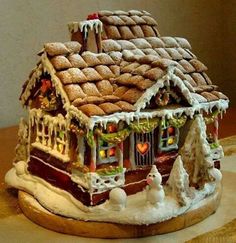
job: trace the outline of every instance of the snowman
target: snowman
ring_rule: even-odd
[[[147,188],[146,189],[146,201],[155,206],[158,206],[164,201],[165,193],[161,184],[162,180],[162,176],[161,175],[158,171],[155,165],[153,165],[151,170],[149,174],[147,175],[146,180],[148,184]]]

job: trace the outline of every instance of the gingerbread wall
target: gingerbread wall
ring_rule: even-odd
[[[134,9],[144,9],[152,13],[159,23],[159,28],[161,35],[185,36],[192,44],[194,53],[209,67],[209,74],[215,84],[220,85],[222,90],[231,98],[231,102],[236,104],[233,100],[233,96],[236,92],[235,77],[234,73],[236,69],[236,47],[235,43],[236,39],[236,1],[232,0],[223,1],[219,0],[122,0],[70,0],[69,3],[65,0],[45,0],[37,1],[23,0],[19,1],[17,0],[11,1],[1,0],[0,17],[0,40],[1,46],[0,71],[1,75],[0,88],[0,127],[8,126],[18,123],[19,117],[23,113],[20,105],[18,99],[23,82],[27,77],[30,71],[35,65],[37,58],[35,54],[41,49],[44,42],[57,41],[65,41],[69,39],[66,23],[70,21],[84,19],[87,13],[91,13],[97,10],[106,9],[121,9],[125,10]]]

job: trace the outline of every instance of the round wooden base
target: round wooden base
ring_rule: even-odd
[[[214,194],[202,201],[201,206],[195,209],[190,210],[184,214],[166,221],[148,225],[132,225],[112,223],[85,221],[80,221],[56,215],[49,212],[42,208],[36,200],[28,193],[21,191],[18,193],[20,207],[25,215],[34,222],[48,229],[63,233],[85,237],[102,238],[131,238],[148,236],[162,234],[179,230],[197,223],[201,221],[216,211],[220,201],[221,195],[221,187],[218,187]]]

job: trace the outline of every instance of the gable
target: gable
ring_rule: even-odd
[[[52,82],[51,80],[51,76],[49,74],[45,73],[38,78],[36,82],[35,87],[31,92],[30,100],[31,99],[30,105],[31,109],[34,108],[41,109],[48,112],[54,112],[57,110],[63,111],[63,105],[61,97],[57,93],[55,87]]]
[[[189,90],[185,85],[181,79],[174,74],[175,67],[173,67],[168,70],[168,72],[151,87],[146,90],[144,94],[140,97],[134,106],[136,107],[137,111],[139,111],[143,109],[152,107],[153,108],[157,108],[162,107],[168,105],[172,100],[175,104],[176,103],[188,104],[184,106],[190,106],[195,105],[197,101],[193,98]],[[155,104],[152,103],[154,102]]]
[[[172,82],[164,82],[163,85],[163,87],[160,87],[155,95],[151,98],[149,103],[146,105],[145,109],[153,109],[164,108],[170,105],[176,105],[184,107],[189,106],[188,102],[184,96],[179,88],[180,87],[174,86]]]
[[[33,71],[30,75],[24,86],[21,94],[20,99],[23,105],[28,105],[34,101],[34,105],[38,106],[41,104],[49,109],[55,109],[51,106],[54,100],[55,104],[57,100],[61,105],[68,105],[69,101],[68,97],[63,88],[60,80],[55,74],[54,70],[50,62],[45,58],[44,54],[43,54],[40,61],[38,66]],[[52,102],[47,104],[47,100]],[[48,99],[43,99],[47,96]]]

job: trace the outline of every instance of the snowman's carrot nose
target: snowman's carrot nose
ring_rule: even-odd
[[[151,184],[152,182],[152,177],[151,179],[150,177],[146,179],[147,183],[147,184]]]

